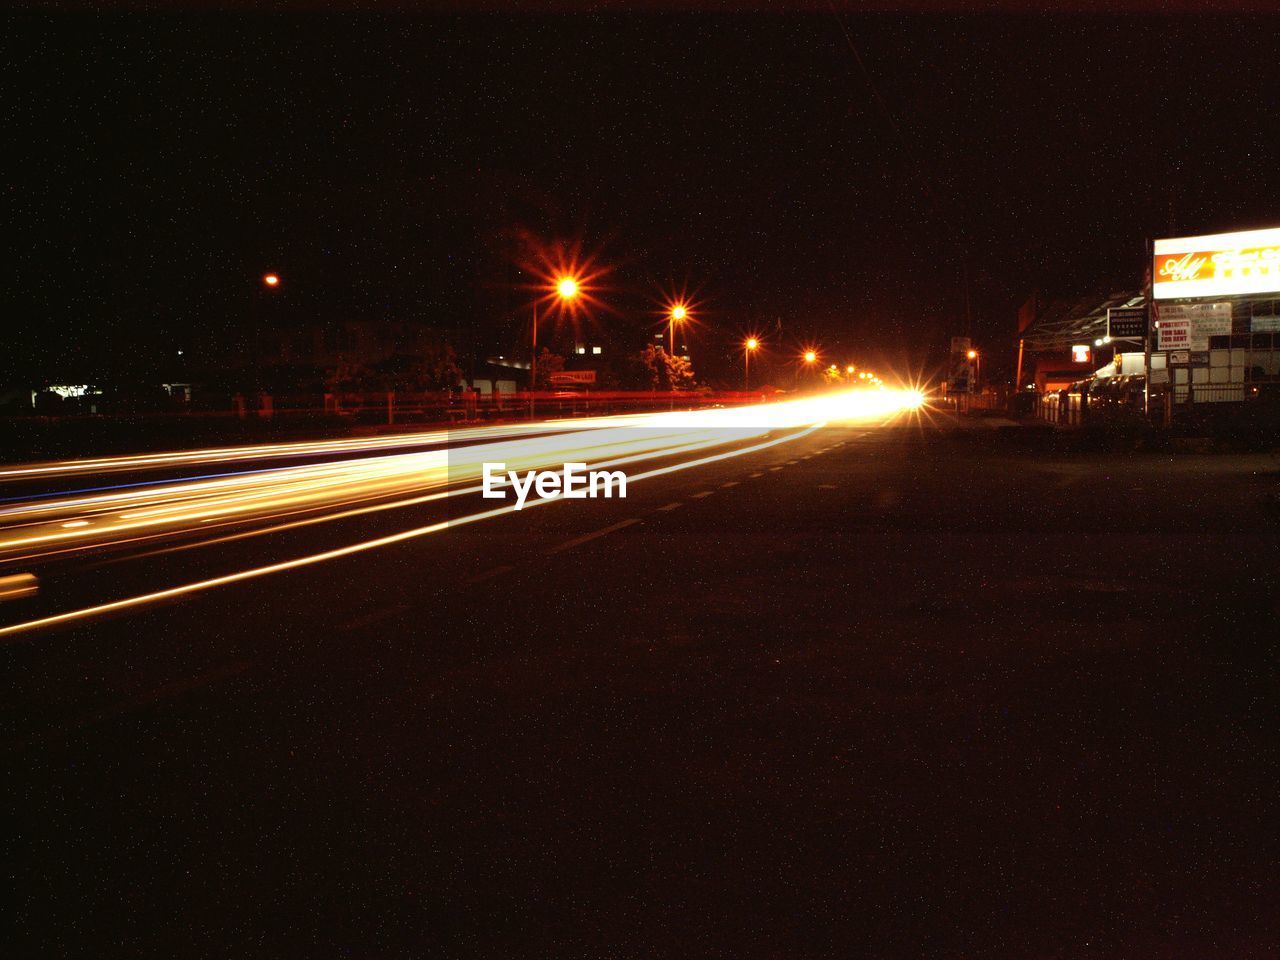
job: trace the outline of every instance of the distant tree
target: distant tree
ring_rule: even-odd
[[[537,357],[537,382],[534,389],[541,390],[546,390],[550,388],[550,378],[552,374],[562,372],[565,367],[565,357],[552,352],[544,347]]]
[[[665,391],[674,390],[693,390],[696,385],[691,363],[685,358],[668,354],[663,347],[650,344],[645,346],[639,355],[639,359],[648,372],[649,389]]]
[[[394,354],[379,362],[370,364],[358,358],[344,357],[328,371],[325,378],[326,386],[332,391],[386,391],[425,392],[452,388],[460,381],[461,373],[453,348],[447,344],[429,345],[420,352]]]

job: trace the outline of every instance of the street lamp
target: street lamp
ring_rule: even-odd
[[[972,388],[977,385],[980,381],[981,358],[979,352],[973,348],[967,351],[967,358],[972,361],[975,361],[974,384],[970,387],[972,393],[977,391]]]
[[[674,327],[676,323],[684,321],[688,315],[687,307],[682,303],[676,303],[671,308],[669,314],[669,352],[673,357],[675,353]]]
[[[759,348],[759,340],[755,337],[748,337],[744,343],[744,392],[749,392],[749,367],[750,355]]]
[[[280,279],[278,275],[274,273],[267,273],[262,277],[262,281],[267,287],[274,288],[278,286],[280,282]]]
[[[818,359],[818,355],[816,349],[807,349],[802,352],[799,359],[810,375],[814,365]],[[797,364],[795,380],[795,385],[798,390],[799,387],[801,366]]]
[[[530,370],[530,419],[534,418],[536,408],[535,403],[537,359],[537,299],[533,303],[532,341],[532,356]],[[566,303],[577,297],[580,291],[579,283],[575,278],[568,276],[560,277],[555,286],[555,291],[561,302]]]

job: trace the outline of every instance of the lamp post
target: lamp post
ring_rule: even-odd
[[[749,363],[751,353],[758,349],[759,345],[759,340],[755,337],[749,337],[744,343],[744,392],[749,392]]]
[[[537,328],[538,323],[537,308],[537,299],[533,305],[532,328],[532,355],[530,369],[530,420],[534,418],[536,410],[536,384],[537,361]],[[574,299],[579,293],[579,284],[573,277],[561,277],[555,285],[555,294],[561,302],[568,302]]]
[[[682,322],[687,318],[688,312],[686,307],[681,303],[674,304],[669,313],[669,352],[671,356],[675,356],[675,345],[674,330],[676,322]]]
[[[981,358],[979,352],[974,349],[970,349],[967,353],[967,358],[975,363],[974,383],[970,387],[970,392],[977,392],[974,388],[980,381]]]
[[[817,352],[811,348],[803,352],[800,358],[805,368],[811,373],[814,365],[818,359]],[[800,367],[797,367],[797,387],[798,385]]]

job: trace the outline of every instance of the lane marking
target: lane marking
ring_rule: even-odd
[[[776,472],[781,470],[784,468],[781,466],[777,466],[771,467],[769,469],[770,472]]]
[[[682,502],[673,502],[659,508],[654,512],[669,512],[682,506]]]
[[[464,585],[474,585],[494,578],[515,569],[513,565],[499,565],[499,566],[467,578],[463,580]]]
[[[514,504],[448,520],[329,550],[164,589],[0,627],[0,642],[19,634],[191,594],[201,591],[300,568],[427,536],[456,527],[514,513]],[[777,437],[743,448],[711,454],[693,460],[652,469],[631,476],[628,482],[638,482],[758,452],[807,437],[826,426],[825,420],[793,433]],[[652,453],[595,464],[600,468],[636,460],[653,459]],[[525,509],[559,501],[560,496],[526,501]]]
[[[726,489],[734,487],[739,485],[740,481],[733,480],[735,481],[727,481],[721,485],[721,489]]]
[[[749,474],[749,478],[758,478],[764,475],[762,472],[756,472]]]
[[[793,460],[789,460],[786,465],[794,465],[798,463],[799,461],[794,459]]]
[[[387,606],[351,619],[339,625],[338,629],[345,630],[356,629],[374,624],[409,611],[412,607],[408,604],[401,603]]]
[[[712,495],[715,491],[703,491],[691,495],[691,499],[701,499]]]
[[[638,518],[629,518],[607,527],[563,543],[548,550],[548,554],[555,554],[576,547],[642,521]]]

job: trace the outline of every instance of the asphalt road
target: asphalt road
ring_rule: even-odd
[[[1047,453],[959,431],[828,428],[788,444],[633,484],[625,500],[560,502],[119,616],[39,633],[3,646],[10,956],[1109,957],[1274,956],[1280,942],[1275,799],[1277,527],[1261,508],[1280,471],[1276,458]]]

